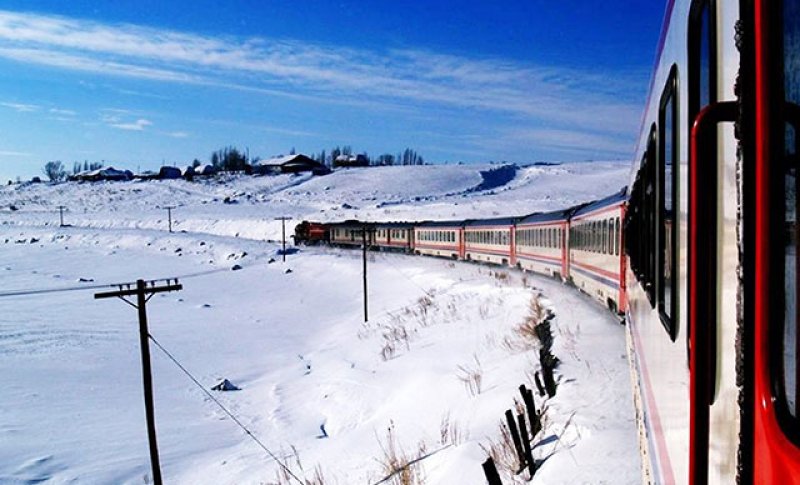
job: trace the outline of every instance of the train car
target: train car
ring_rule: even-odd
[[[407,252],[413,252],[414,232],[414,224],[409,222],[388,222],[384,223],[375,223],[374,228],[375,232],[374,237],[374,244],[378,249],[385,250],[393,250]]]
[[[645,478],[653,483],[728,484],[800,483],[800,411],[797,288],[797,201],[800,106],[800,0],[669,0],[630,181],[630,209],[625,222],[627,257],[628,332],[633,364],[637,372],[635,399],[641,413]]]
[[[626,308],[625,291],[625,268],[622,244],[622,222],[624,218],[628,192],[624,188],[617,193],[607,197],[584,205],[576,209],[570,218],[568,237],[568,261],[564,262],[568,269],[568,278],[575,286],[603,303],[616,312],[624,312]]]
[[[303,244],[310,245],[324,243],[328,243],[330,239],[330,234],[328,225],[322,223],[303,221],[295,227],[295,231],[294,240],[295,244]]]
[[[332,223],[328,225],[330,241],[331,245],[346,246],[362,246],[364,239],[364,231],[366,231],[367,247],[372,246],[375,242],[375,233],[373,224],[362,222],[355,220],[349,220],[338,223]]]
[[[466,221],[464,227],[464,250],[462,258],[471,261],[489,262],[494,264],[516,266],[514,237],[517,218],[506,217]]]
[[[465,221],[427,221],[416,224],[414,228],[414,250],[415,254],[419,254],[446,257],[454,259],[464,259],[464,229]]]
[[[532,214],[523,218],[516,224],[515,241],[516,266],[521,269],[559,278],[566,278],[568,274],[567,241],[566,235],[568,230],[570,216],[574,209]]]

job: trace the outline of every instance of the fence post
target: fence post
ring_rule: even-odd
[[[525,456],[519,432],[511,410],[507,410],[505,414],[508,426],[517,452],[520,465],[519,470],[521,471],[525,466]]]
[[[539,415],[537,414],[532,391],[528,389],[523,383],[519,388],[519,389],[526,407],[531,430],[531,439],[534,439],[535,437],[541,429],[541,423]]]
[[[486,479],[487,479],[488,485],[502,485],[494,460],[490,457],[489,456],[485,462],[482,465]]]
[[[532,451],[530,439],[528,435],[524,414],[520,413],[517,417],[518,421],[522,440],[524,447],[525,458],[531,479],[533,477],[536,471],[536,466],[532,456]]]

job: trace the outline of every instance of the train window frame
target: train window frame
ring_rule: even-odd
[[[787,103],[798,104],[790,100],[786,88],[785,15],[786,1],[779,1],[768,22],[774,26],[770,32],[770,44],[775,46],[776,53],[770,58],[770,126],[777,127],[770,130],[769,144],[772,148],[769,163],[776,168],[769,170],[772,174],[769,205],[774,209],[781,208],[781,216],[771,221],[770,239],[776,242],[775,246],[786,244],[786,174],[785,169],[787,150],[786,125],[794,125],[796,158],[800,158],[797,147],[800,134],[800,123],[792,123],[786,109]],[[789,392],[785,370],[786,316],[786,251],[772,251],[769,270],[772,275],[779,274],[781,291],[771,291],[770,307],[779,309],[778,325],[770,325],[769,343],[771,391],[775,405],[777,421],[784,434],[795,446],[800,447],[800,371],[798,335],[800,320],[796,309],[793,323],[795,333],[794,357],[795,363],[794,414],[788,401]],[[798,298],[797,251],[800,243],[797,239],[790,243],[795,248],[795,263],[794,294],[796,307]],[[797,192],[800,175],[800,163],[795,161],[795,197]],[[795,227],[798,223],[798,202],[795,198]],[[797,8],[798,0],[792,0]],[[800,32],[800,24],[795,28]]]
[[[673,64],[662,92],[659,104],[658,127],[658,158],[657,181],[659,221],[657,225],[658,237],[658,246],[656,267],[658,284],[657,293],[658,312],[662,324],[673,342],[677,339],[678,333],[679,297],[678,293],[679,257],[679,225],[677,221],[679,212],[680,190],[680,123],[679,70],[677,64]],[[671,133],[671,194],[673,223],[670,229],[670,238],[672,243],[669,248],[671,257],[670,272],[670,301],[666,302],[665,276],[667,235],[665,227],[666,211],[666,160],[667,112],[670,108]]]

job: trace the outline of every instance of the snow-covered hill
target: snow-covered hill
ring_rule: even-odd
[[[391,450],[408,458],[426,457],[413,467],[422,484],[481,484],[485,449],[500,439],[504,411],[513,407],[519,383],[530,385],[536,352],[523,348],[518,330],[536,296],[556,313],[554,351],[561,360],[559,393],[547,402],[549,424],[534,454],[545,461],[532,483],[636,483],[639,479],[637,437],[630,395],[623,327],[598,305],[560,283],[504,269],[377,252],[369,257],[370,320],[363,322],[360,253],[353,251],[309,247],[274,263],[280,231],[276,216],[321,220],[356,218],[379,220],[485,217],[559,208],[612,193],[627,182],[628,164],[610,162],[547,166],[437,166],[352,169],[325,176],[245,177],[189,183],[181,181],[10,186],[0,189],[0,270],[4,291],[74,287],[180,276],[184,291],[155,296],[148,305],[151,334],[208,389],[224,377],[242,389],[215,396],[300,478],[311,480],[318,472],[327,484],[375,483],[388,474]],[[95,301],[89,290],[0,297],[0,371],[5,377],[0,403],[0,483],[144,483],[150,475],[142,398],[136,313],[118,300]],[[279,467],[159,350],[153,346],[152,355],[159,444],[165,483],[279,483]],[[175,205],[176,233],[166,232],[166,205]],[[68,206],[66,229],[58,227],[58,205]]]

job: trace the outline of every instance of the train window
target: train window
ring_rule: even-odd
[[[618,216],[615,220],[615,232],[614,236],[615,244],[615,256],[619,256],[620,252],[620,219]]]
[[[692,3],[689,31],[689,118],[690,128],[698,112],[704,107],[716,101],[716,35],[715,28],[716,22],[714,0],[699,0]]]
[[[645,259],[645,277],[647,294],[651,305],[655,308],[657,279],[656,274],[656,251],[657,243],[656,239],[657,229],[657,193],[655,171],[656,159],[656,126],[652,125],[645,158],[645,197],[644,216],[646,221],[644,238],[646,242]]]
[[[660,222],[658,230],[659,252],[657,266],[658,272],[657,277],[660,283],[658,290],[658,306],[661,320],[673,341],[677,336],[675,321],[673,317],[676,313],[677,301],[677,279],[672,276],[677,274],[677,226],[674,222],[675,212],[675,203],[678,199],[678,171],[673,168],[677,165],[678,153],[678,139],[677,66],[673,66],[661,99],[659,113],[660,141],[658,163],[658,183],[660,206]]]
[[[782,260],[784,285],[782,328],[774,341],[780,345],[773,353],[780,364],[776,373],[779,414],[783,425],[796,443],[800,442],[800,358],[800,341],[798,303],[798,265],[797,254],[800,243],[800,225],[798,221],[798,187],[800,183],[800,111],[800,0],[784,0],[782,9],[783,51],[782,62],[778,74],[784,81],[775,88],[783,91],[777,100],[783,107],[777,110],[784,119],[779,121],[784,127],[782,133],[772,138],[778,144],[783,144],[781,165],[782,179],[772,186],[779,190],[783,188],[784,217],[779,230],[783,240],[784,250]]]

